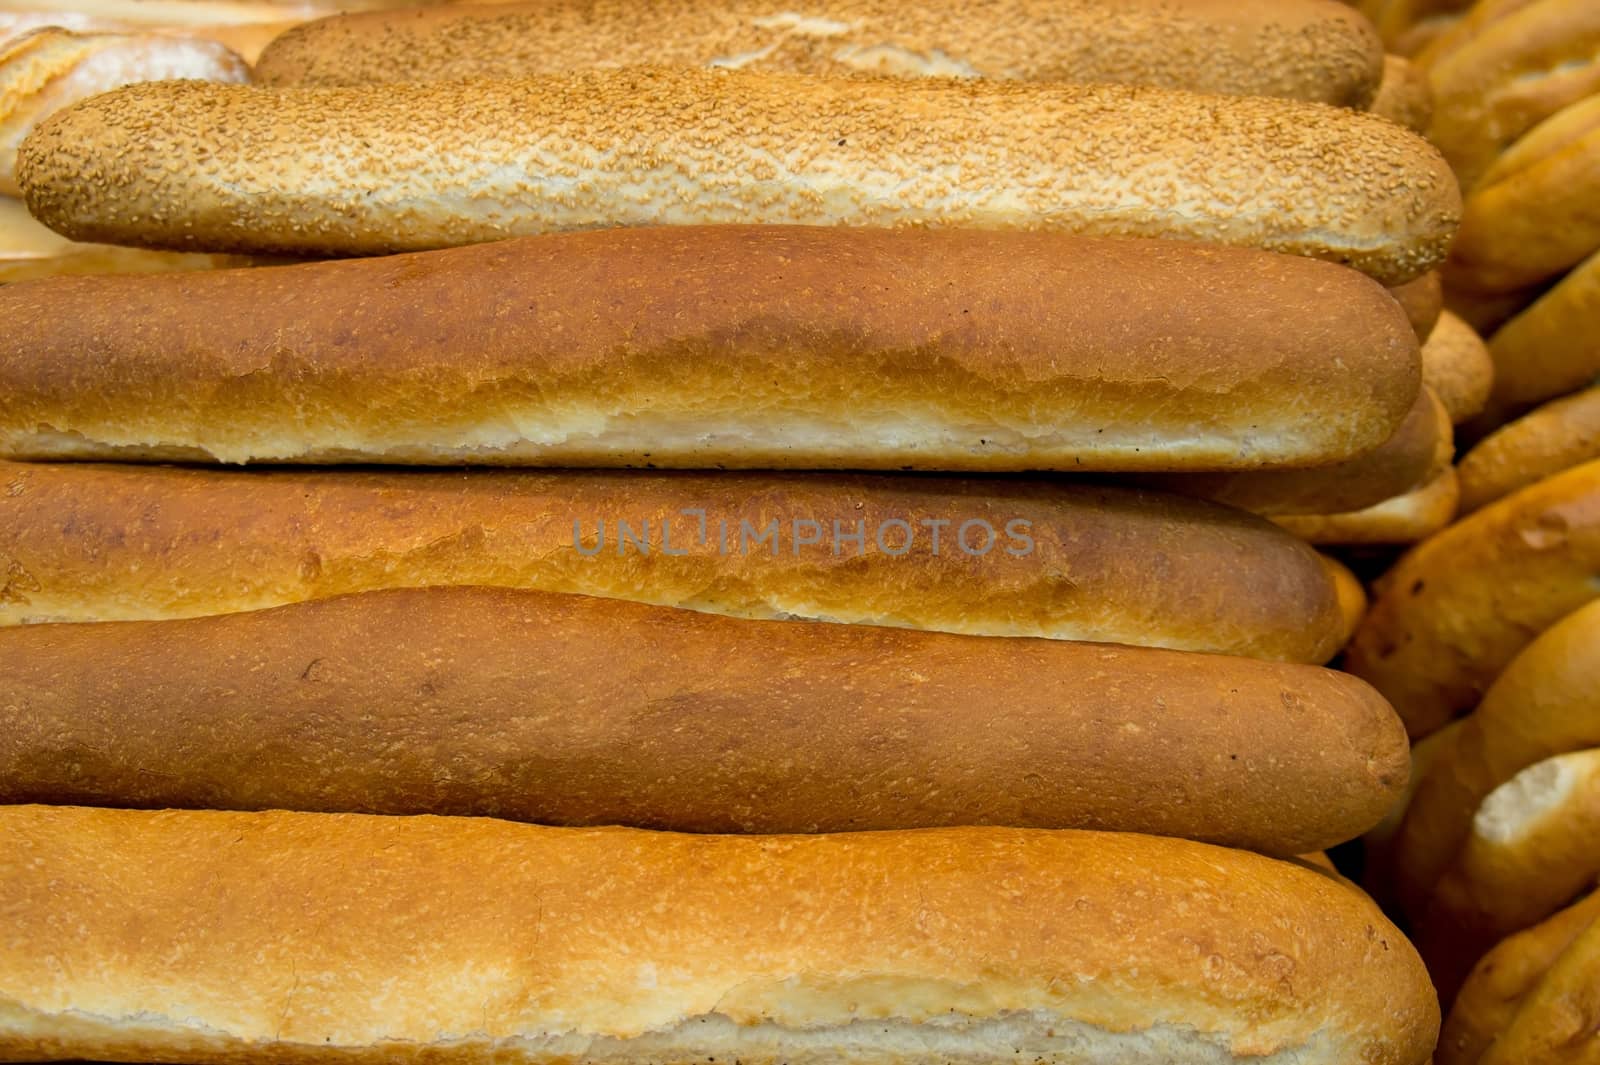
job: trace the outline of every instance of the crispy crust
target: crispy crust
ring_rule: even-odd
[[[1517,1065],[1524,1062],[1538,1062],[1542,1065],[1583,1065],[1594,1060],[1597,1048],[1593,1018],[1600,1014],[1600,933],[1592,923],[1560,956],[1522,1003],[1515,1019],[1484,1053],[1481,1065]]]
[[[248,265],[248,260],[235,257],[151,251],[105,245],[80,244],[65,239],[34,220],[20,201],[0,197],[0,285],[50,277],[92,274],[142,274]]]
[[[1522,488],[1577,465],[1600,457],[1600,388],[1591,388],[1543,405],[1483,439],[1464,456],[1458,468],[1462,488],[1461,510],[1467,514]]]
[[[1319,871],[1221,848],[1139,835],[985,829],[800,837],[718,837],[530,827],[489,820],[301,814],[152,813],[39,807],[0,808],[0,911],[11,947],[0,959],[0,1054],[10,1058],[321,1063],[414,1060],[458,1062],[676,1061],[911,1063],[937,1057],[964,1065],[1006,1062],[1113,1062],[1418,1065],[1437,1037],[1437,1006],[1415,953],[1368,899]]]
[[[1443,473],[1420,488],[1362,511],[1340,514],[1274,517],[1275,523],[1310,543],[1323,545],[1411,544],[1426,539],[1449,525],[1457,511],[1458,488],[1455,470],[1447,468]]]
[[[1587,386],[1600,374],[1600,348],[1593,340],[1600,327],[1600,252],[1595,253],[1529,307],[1494,334],[1489,345],[1495,368],[1495,384],[1484,417],[1502,423],[1540,403]]]
[[[1259,247],[1343,262],[1392,285],[1417,277],[1440,262],[1459,218],[1459,190],[1445,161],[1421,137],[1370,114],[1285,100],[1202,96],[1151,88],[974,80],[809,79],[730,70],[592,70],[524,79],[268,91],[254,87],[155,82],[103,94],[52,117],[27,140],[18,168],[30,210],[73,238],[217,251],[341,255],[427,249],[551,231],[626,225],[754,222],[1065,230],[1100,236],[1162,236]]]
[[[1315,551],[1262,520],[1222,507],[1150,492],[1025,481],[764,474],[607,472],[234,472],[70,465],[0,465],[0,624],[36,620],[156,619],[246,610],[377,588],[482,585],[584,593],[756,618],[793,617],[997,635],[1051,636],[1321,662],[1335,653],[1343,624],[1336,593]]]
[[[1328,463],[1373,449],[1392,434],[1416,395],[1419,359],[1409,328],[1381,287],[1355,272],[1291,256],[1166,241],[1096,240],[1060,234],[730,226],[602,230],[395,257],[147,279],[83,280],[0,291],[1,452],[13,457],[166,458],[214,461],[974,470],[1221,469]]]

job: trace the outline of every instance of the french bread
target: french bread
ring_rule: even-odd
[[[1509,1029],[1525,1001],[1568,948],[1600,918],[1600,892],[1596,892],[1540,924],[1505,939],[1484,957],[1472,972],[1456,998],[1443,1029],[1436,1059],[1439,1065],[1477,1065],[1487,1048]]]
[[[26,626],[0,629],[0,803],[470,815],[564,825],[622,825],[679,831],[777,833],[986,825],[1131,831],[1199,839],[1288,857],[1338,844],[1370,828],[1405,785],[1410,761],[1404,730],[1390,708],[1365,683],[1329,670],[1222,656],[1044,640],[1002,640],[866,626],[747,620],[577,596],[476,587],[378,591],[248,613],[174,621]]]
[[[267,47],[257,67],[266,84],[332,86],[533,75],[596,67],[659,66],[721,67],[830,76],[861,74],[1137,84],[1200,92],[1280,97],[1362,108],[1374,101],[1383,73],[1383,44],[1367,21],[1331,0],[1023,0],[962,0],[910,5],[891,0],[834,0],[791,12],[757,0],[669,0],[642,6],[622,0],[541,0],[535,3],[448,6],[327,18],[292,29]]]
[[[1447,468],[1443,473],[1420,488],[1372,507],[1350,513],[1317,515],[1283,515],[1271,519],[1279,526],[1310,543],[1325,546],[1417,543],[1435,534],[1450,524],[1457,511],[1458,488],[1455,470]]]
[[[197,250],[316,255],[362,255],[424,249],[553,231],[623,225],[753,222],[1064,230],[1099,236],[1172,237],[1303,254],[1356,266],[1387,285],[1408,281],[1440,263],[1459,216],[1459,191],[1445,161],[1421,137],[1369,114],[1295,101],[1195,95],[1153,88],[941,79],[831,79],[683,68],[582,71],[522,79],[281,90],[182,82],[131,86],[79,103],[42,124],[24,144],[18,171],[31,210],[49,226],[75,239]]]
[[[1166,241],[1098,240],[1046,233],[729,226],[600,230],[396,257],[132,280],[82,279],[0,292],[0,394],[0,453],[9,457],[175,459],[183,461],[977,470],[1212,470],[1329,463],[1373,450],[1394,432],[1417,395],[1418,351],[1405,318],[1382,288],[1354,271],[1291,256]],[[1221,302],[1274,313],[1219,316]]]
[[[1401,305],[1411,323],[1419,341],[1425,342],[1434,328],[1443,309],[1443,298],[1442,284],[1438,271],[1432,271],[1414,280],[1389,289],[1390,293]]]
[[[66,464],[0,467],[0,622],[157,619],[234,612],[380,588],[483,585],[596,595],[754,618],[797,618],[999,635],[1046,636],[1320,662],[1334,655],[1344,626],[1335,588],[1315,551],[1260,519],[1220,506],[1128,489],[1017,481],[720,473],[584,472],[257,472]]]
[[[92,274],[137,274],[210,269],[245,265],[249,260],[237,257],[157,251],[71,242],[41,225],[28,214],[24,205],[18,200],[0,197],[0,285],[50,277]]]
[[[1476,444],[1462,459],[1458,468],[1462,490],[1461,509],[1467,514],[1509,494],[1572,467],[1600,457],[1600,388],[1592,388],[1549,402],[1496,431]]]
[[[1600,746],[1600,694],[1594,683],[1593,649],[1600,640],[1600,603],[1591,603],[1551,626],[1515,658],[1493,683],[1475,712],[1463,720],[1454,741],[1419,779],[1396,845],[1401,898],[1410,912],[1417,913],[1469,834],[1473,817],[1489,794],[1527,768],[1554,756]]]
[[[1495,370],[1495,382],[1485,416],[1502,423],[1545,401],[1587,387],[1600,373],[1600,355],[1592,341],[1600,325],[1600,251],[1594,253],[1550,290],[1491,336],[1489,347]]]
[[[1424,383],[1437,395],[1447,411],[1451,422],[1457,425],[1479,415],[1486,405],[1493,386],[1494,365],[1485,342],[1468,324],[1451,312],[1443,312],[1422,350],[1422,371]]]
[[[1422,737],[1475,705],[1500,671],[1543,630],[1600,595],[1600,462],[1592,462],[1564,472],[1485,507],[1414,548],[1396,564],[1345,655],[1345,668],[1371,682],[1396,706],[1414,738]]]
[[[1426,75],[1406,59],[1395,55],[1387,55],[1384,61],[1383,76],[1370,108],[1372,112],[1417,132],[1426,133],[1432,121],[1432,98]]]
[[[1303,469],[1275,469],[1229,473],[1148,474],[1126,479],[1152,488],[1218,502],[1268,516],[1317,514],[1332,508],[1357,511],[1409,492],[1445,473],[1453,458],[1453,433],[1448,413],[1433,392],[1424,386],[1400,427],[1380,447],[1345,462]]]
[[[1542,1065],[1591,1065],[1600,1053],[1600,1041],[1593,1018],[1600,1016],[1600,932],[1592,923],[1551,966],[1549,971],[1527,997],[1512,1022],[1485,1051],[1480,1061],[1485,1065],[1518,1065],[1525,1062],[1538,1062]]]
[[[0,1054],[3,1058],[263,1062],[388,1062],[400,1054],[440,1062],[886,1063],[933,1058],[962,1065],[1025,1061],[1079,1065],[1420,1065],[1437,1037],[1437,1006],[1414,950],[1368,899],[1322,873],[1299,865],[1196,843],[1127,834],[981,829],[795,837],[688,836],[621,829],[555,829],[479,819],[278,813],[147,812],[22,806],[0,809],[0,926],[10,947],[0,958]]]
[[[1451,1000],[1476,962],[1506,936],[1536,925],[1594,888],[1600,869],[1600,853],[1593,844],[1600,831],[1600,748],[1561,755],[1524,770],[1488,796],[1474,818],[1472,831],[1455,861],[1440,880],[1416,927],[1417,941],[1445,1001]]]

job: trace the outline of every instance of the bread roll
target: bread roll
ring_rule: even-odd
[[[1600,644],[1600,603],[1591,603],[1550,627],[1514,659],[1486,693],[1476,712],[1463,720],[1454,740],[1426,774],[1419,772],[1415,794],[1398,837],[1400,894],[1410,912],[1418,912],[1467,836],[1474,815],[1489,794],[1522,771],[1553,756],[1600,746],[1600,689],[1596,688],[1593,649]]]
[[[1561,755],[1524,770],[1488,796],[1474,818],[1472,831],[1453,864],[1437,885],[1429,906],[1417,924],[1418,943],[1445,1001],[1450,1001],[1475,963],[1503,937],[1535,925],[1593,888],[1600,873],[1600,852],[1593,844],[1600,832],[1600,753],[1599,749]]]
[[[1458,284],[1444,291],[1444,307],[1456,314],[1483,337],[1490,337],[1504,324],[1538,300],[1548,286],[1535,286],[1509,293],[1484,293],[1463,289]]]
[[[1478,443],[1462,459],[1459,467],[1463,512],[1471,512],[1524,487],[1569,468],[1600,457],[1600,388],[1591,388],[1546,404],[1505,426]]]
[[[0,466],[0,621],[157,619],[233,612],[379,588],[484,585],[597,595],[755,618],[797,618],[998,635],[1048,636],[1321,662],[1336,653],[1343,623],[1335,590],[1316,552],[1260,519],[1217,506],[1147,492],[1038,482],[765,474],[358,472],[230,472],[69,464]]]
[[[1432,271],[1414,280],[1390,289],[1390,293],[1401,305],[1411,323],[1419,341],[1425,341],[1432,332],[1443,309],[1443,296],[1441,279],[1437,271]]]
[[[1299,102],[1239,97],[1224,100],[1157,89],[969,80],[812,79],[734,71],[628,69],[577,72],[517,80],[281,90],[179,83],[132,86],[83,103],[53,118],[28,139],[18,165],[31,211],[69,237],[183,249],[330,255],[416,250],[552,231],[623,225],[756,222],[1063,230],[1098,236],[1175,237],[1303,254],[1356,266],[1388,285],[1407,281],[1438,265],[1459,216],[1459,192],[1445,162],[1420,137],[1371,115]]]
[[[79,244],[65,239],[34,220],[20,201],[0,197],[0,285],[41,278],[69,275],[122,273],[131,274],[210,269],[243,265],[249,261],[236,257],[152,251],[103,245]]]
[[[174,621],[0,628],[0,802],[492,816],[547,824],[622,825],[683,831],[781,833],[974,825],[1103,829],[1183,836],[1287,856],[1338,844],[1371,827],[1404,786],[1410,762],[1403,726],[1367,685],[1334,671],[1221,656],[1041,640],[1001,640],[865,626],[744,620],[601,599],[495,589],[437,588],[373,592],[249,613]]]
[[[670,0],[641,7],[623,0],[542,0],[536,3],[448,6],[415,12],[367,14],[322,20],[290,31],[266,48],[258,68],[267,84],[341,86],[386,82],[522,76],[588,68],[654,65],[720,67],[820,75],[877,74],[1140,84],[1201,92],[1281,97],[1364,108],[1375,98],[1383,71],[1383,44],[1366,20],[1328,0],[1122,0],[968,0],[909,5],[892,0],[833,0],[790,13],[760,0]],[[1196,41],[1208,44],[1203,55],[1196,55]]]
[[[1363,455],[1337,464],[1303,469],[1282,469],[1212,474],[1146,474],[1132,480],[1149,487],[1218,502],[1266,515],[1316,514],[1332,508],[1356,511],[1408,492],[1448,471],[1453,454],[1453,434],[1448,414],[1430,389],[1423,388],[1405,419],[1387,442]]]
[[[1600,918],[1600,892],[1596,892],[1541,924],[1507,938],[1479,962],[1457,996],[1443,1030],[1436,1058],[1440,1065],[1476,1065],[1490,1046],[1509,1028],[1526,999],[1564,952]]]
[[[1473,25],[1458,48],[1430,62],[1430,79],[1434,100],[1434,119],[1428,135],[1452,163],[1464,188],[1472,189],[1502,151],[1541,121],[1600,88],[1600,62],[1594,61],[1600,42],[1600,8],[1590,0],[1537,0]]]
[[[1365,862],[1363,888],[1388,910],[1393,910],[1398,903],[1397,860],[1404,854],[1397,845],[1400,829],[1408,813],[1420,781],[1432,773],[1434,765],[1445,756],[1455,741],[1455,737],[1468,718],[1455,721],[1413,744],[1411,772],[1401,800],[1391,807],[1383,820],[1363,836]]]
[[[1341,562],[1324,554],[1322,560],[1332,578],[1344,623],[1345,643],[1351,637],[1365,615],[1368,604],[1367,594],[1361,582],[1350,569]]]
[[[1018,1061],[1092,1065],[1196,1065],[1295,1060],[1306,1065],[1418,1065],[1437,1036],[1437,1006],[1414,951],[1368,900],[1318,871],[1241,852],[1141,835],[987,829],[761,838],[544,828],[479,819],[0,808],[0,834],[11,844],[0,868],[8,949],[0,959],[0,1056],[110,1060],[381,1062],[405,1052],[440,1062],[888,1062],[928,1058],[969,1065]]]
[[[1482,1065],[1516,1065],[1523,1062],[1539,1062],[1543,1065],[1588,1065],[1600,1054],[1600,1042],[1592,1019],[1600,1012],[1600,933],[1592,924],[1563,954],[1527,998],[1512,1023],[1483,1054]]]
[[[1600,583],[1593,578],[1600,564],[1600,463],[1591,461],[1487,506],[1410,551],[1395,567],[1347,652],[1344,667],[1373,683],[1398,709],[1414,738],[1424,736],[1475,705],[1494,678],[1540,632],[1600,594]]]
[[[1280,516],[1273,518],[1275,523],[1310,543],[1324,545],[1410,544],[1424,540],[1448,526],[1456,515],[1458,488],[1455,470],[1447,468],[1442,474],[1418,489],[1367,509],[1343,514]]]
[[[1560,153],[1600,127],[1600,93],[1570,105],[1545,120],[1531,130],[1500,155],[1479,181],[1482,187],[1491,187]]]
[[[1018,470],[1231,469],[1334,462],[1375,448],[1394,432],[1416,396],[1419,357],[1406,320],[1382,288],[1355,272],[1290,256],[1162,241],[1091,240],[1062,234],[728,226],[603,230],[406,256],[134,281],[82,280],[0,293],[0,319],[11,324],[0,344],[0,453],[10,457],[134,458],[238,462],[368,462],[691,467]]]
[[[1600,328],[1600,252],[1595,253],[1528,308],[1492,336],[1489,347],[1495,370],[1495,384],[1484,416],[1504,422],[1549,399],[1587,387],[1600,373],[1600,354],[1592,340]]]
[[[1453,313],[1444,311],[1422,350],[1422,370],[1424,383],[1440,398],[1452,423],[1462,423],[1478,415],[1486,406],[1493,384],[1494,366],[1484,341],[1470,326]]]
[[[1372,112],[1417,132],[1426,132],[1432,120],[1432,98],[1426,75],[1402,56],[1388,55],[1384,61],[1383,76],[1377,93],[1371,105]]]

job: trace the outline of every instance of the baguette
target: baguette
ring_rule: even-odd
[[[0,629],[0,802],[490,816],[557,825],[619,825],[696,832],[792,833],[980,825],[1132,831],[1199,839],[1288,857],[1338,844],[1371,827],[1404,786],[1410,762],[1404,730],[1391,710],[1366,684],[1330,670],[1210,655],[1041,640],[1000,640],[849,625],[751,621],[586,597],[471,587],[379,591],[249,613],[175,621],[29,626]]]
[[[1389,55],[1385,57],[1382,80],[1370,108],[1373,113],[1420,133],[1425,133],[1431,124],[1433,107],[1431,94],[1426,75],[1402,56]]]
[[[1600,462],[1592,462],[1565,472],[1486,507],[1414,548],[1395,566],[1347,652],[1344,667],[1372,683],[1395,705],[1415,739],[1426,735],[1475,705],[1500,671],[1543,630],[1600,594]]]
[[[1590,1065],[1600,1052],[1593,1018],[1600,1014],[1600,933],[1592,925],[1562,955],[1530,994],[1510,1026],[1489,1046],[1481,1060],[1484,1065],[1519,1065],[1524,1062],[1538,1062],[1542,1065]]]
[[[1206,845],[1126,834],[977,829],[800,837],[715,837],[525,826],[481,819],[275,813],[145,812],[14,806],[0,811],[0,917],[9,948],[0,959],[0,1057],[179,1062],[387,1062],[402,1054],[439,1062],[885,1063],[933,1059],[963,1065],[1023,1061],[1080,1065],[1222,1065],[1294,1061],[1299,1065],[1419,1065],[1437,1037],[1437,1006],[1415,952],[1367,898],[1312,868]]]
[[[1449,468],[1453,454],[1453,435],[1449,416],[1436,396],[1424,386],[1402,424],[1384,444],[1365,454],[1337,464],[1304,469],[1281,469],[1214,474],[1157,474],[1134,477],[1135,484],[1217,502],[1269,516],[1315,514],[1330,509],[1359,510],[1408,492],[1442,475]]]
[[[1466,323],[1453,313],[1445,311],[1422,349],[1422,373],[1424,383],[1437,395],[1447,411],[1451,422],[1459,425],[1478,415],[1485,408],[1493,385],[1494,365],[1484,340]]]
[[[1417,923],[1417,941],[1444,1000],[1450,1002],[1475,963],[1503,938],[1541,922],[1593,888],[1600,873],[1600,853],[1593,845],[1600,831],[1600,753],[1599,749],[1564,754],[1526,769],[1487,797],[1474,818],[1473,830],[1453,864],[1438,883],[1429,906]]]
[[[1459,490],[1455,470],[1447,468],[1442,474],[1418,489],[1361,511],[1321,515],[1286,515],[1272,518],[1276,524],[1306,541],[1320,546],[1394,544],[1412,544],[1426,539],[1448,526],[1455,517]]]
[[[1443,298],[1442,283],[1438,271],[1432,271],[1412,281],[1389,289],[1390,293],[1401,305],[1411,323],[1419,341],[1425,342],[1437,323],[1443,308]]]
[[[0,394],[0,453],[10,457],[176,459],[189,461],[976,470],[1203,470],[1326,463],[1372,450],[1392,434],[1415,399],[1420,361],[1407,322],[1383,289],[1355,272],[1295,257],[1166,241],[1096,240],[1061,234],[735,226],[602,230],[397,257],[137,280],[80,280],[0,292]],[[1273,309],[1273,315],[1219,316],[1221,305]]]
[[[0,195],[20,196],[15,173],[16,152],[25,137],[45,117],[84,98],[131,82],[186,78],[225,82],[248,82],[251,72],[243,59],[217,42],[146,35],[102,34],[85,35],[47,27],[0,46]]]
[[[21,201],[0,197],[0,285],[49,277],[91,274],[140,274],[213,269],[229,266],[244,266],[249,260],[235,257],[153,251],[112,246],[74,243],[49,230],[30,217]]]
[[[1402,900],[1409,912],[1418,912],[1468,835],[1474,814],[1488,795],[1522,771],[1555,755],[1600,746],[1600,693],[1594,685],[1593,649],[1600,640],[1600,603],[1590,603],[1549,628],[1516,657],[1489,689],[1475,713],[1464,719],[1453,742],[1425,774],[1419,773],[1416,791],[1398,837],[1398,880]]]
[[[1510,1026],[1534,989],[1572,944],[1600,918],[1600,892],[1596,892],[1539,925],[1507,938],[1479,962],[1459,993],[1445,1023],[1437,1054],[1438,1065],[1477,1065],[1485,1052]]]
[[[674,0],[642,6],[622,0],[542,0],[536,3],[453,6],[325,19],[290,30],[261,55],[258,74],[266,84],[332,86],[550,74],[574,69],[655,65],[732,68],[829,76],[864,74],[1140,84],[1200,92],[1289,98],[1363,109],[1374,100],[1383,74],[1383,44],[1366,20],[1328,0],[1122,0],[975,0],[909,5],[892,0],[835,0],[791,14],[760,0]],[[1202,39],[1208,45],[1202,57],[1193,46]]]
[[[52,228],[78,239],[216,251],[365,256],[554,231],[622,225],[752,222],[1063,230],[1098,236],[1174,237],[1309,255],[1353,265],[1388,285],[1408,281],[1439,264],[1459,217],[1459,191],[1446,163],[1418,136],[1369,114],[1284,100],[1208,97],[1156,89],[968,80],[812,79],[734,71],[624,69],[576,72],[527,79],[282,90],[186,83],[135,85],[87,100],[47,121],[25,142],[18,168],[30,209]]]
[[[768,474],[432,472],[236,472],[68,464],[0,466],[0,622],[157,619],[235,612],[381,588],[483,585],[596,595],[754,618],[796,618],[998,635],[1020,635],[1163,646],[1296,661],[1326,661],[1337,651],[1343,623],[1336,591],[1316,552],[1261,519],[1210,504],[1126,489],[1031,482]]]
[[[1458,470],[1461,481],[1461,510],[1467,514],[1536,482],[1586,462],[1600,458],[1600,388],[1590,388],[1546,404],[1512,422],[1483,439],[1462,458]]]
[[[1495,370],[1495,382],[1485,414],[1486,420],[1504,422],[1547,400],[1576,391],[1592,383],[1600,372],[1600,352],[1592,341],[1600,325],[1600,251],[1596,252],[1528,308],[1492,335],[1489,347]]]

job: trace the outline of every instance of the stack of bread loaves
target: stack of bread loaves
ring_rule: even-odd
[[[1368,830],[1401,798],[1410,762],[1404,727],[1370,685],[1328,668],[1364,605],[1350,575],[1266,518],[1371,506],[1432,476],[1451,415],[1423,380],[1429,273],[1443,260],[1461,205],[1449,167],[1418,135],[1369,112],[1384,58],[1372,27],[1335,2],[989,1],[961,18],[868,1],[815,17],[699,0],[658,5],[654,28],[608,4],[346,16],[294,31],[262,56],[263,86],[160,81],[94,96],[39,123],[16,168],[30,210],[69,238],[211,254],[286,255],[330,261],[137,277],[54,277],[0,293],[0,1060],[700,1062],[1056,1062],[1065,1065],[1422,1065],[1436,1044],[1438,1004],[1417,953],[1370,899],[1314,854]]]

